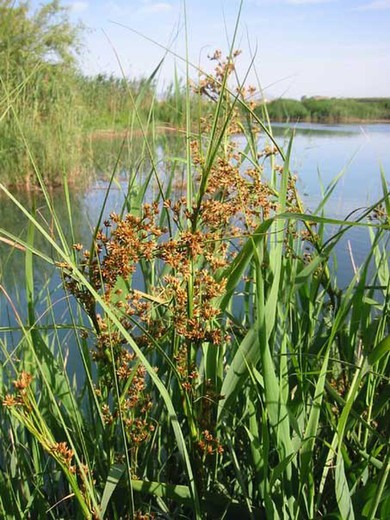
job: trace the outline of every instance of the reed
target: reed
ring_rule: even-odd
[[[81,158],[83,154],[81,136],[81,127],[83,112],[79,108],[80,102],[79,93],[75,87],[76,75],[76,54],[79,48],[79,28],[70,23],[66,11],[58,1],[51,1],[32,12],[27,2],[10,2],[6,0],[0,2],[0,106],[1,115],[0,122],[0,179],[8,185],[23,185],[28,189],[34,184],[35,176],[25,141],[27,140],[36,164],[45,175],[47,182],[55,186],[61,184],[66,174],[70,181],[81,168]]]

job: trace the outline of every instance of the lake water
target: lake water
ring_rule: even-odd
[[[355,210],[367,208],[383,196],[380,173],[382,168],[389,188],[390,173],[390,124],[354,125],[326,125],[301,123],[296,125],[293,153],[292,170],[298,175],[298,185],[307,209],[315,211],[322,199],[322,187],[327,187],[340,172],[344,172],[325,208],[326,216],[344,220]],[[369,232],[361,228],[350,229],[336,248],[339,281],[344,285],[352,278],[353,270],[349,250],[351,248],[356,265],[360,265],[366,257],[370,245]],[[286,125],[275,124],[275,134],[281,136],[286,130]],[[337,231],[337,227],[328,227],[327,232],[331,234]]]
[[[342,218],[350,212],[361,206],[366,206],[380,198],[382,194],[380,178],[380,170],[382,166],[388,180],[390,176],[390,125],[384,124],[360,125],[320,125],[300,123],[296,125],[296,133],[294,141],[292,170],[298,175],[301,192],[305,194],[305,202],[308,207],[314,209],[321,199],[321,183],[325,188],[339,172],[346,170],[332,198],[327,206],[327,213],[331,216]],[[286,125],[275,125],[275,133],[280,135]]]
[[[340,171],[346,170],[326,207],[326,216],[344,220],[354,209],[367,207],[382,196],[380,173],[381,166],[389,180],[390,176],[390,125],[340,125],[336,126],[296,124],[291,169],[298,177],[298,186],[308,211],[314,211],[322,199],[322,191]],[[68,214],[63,193],[54,193],[53,200],[61,223],[66,231],[71,217],[76,235],[68,240],[89,245],[93,228],[97,220],[105,197],[107,182],[103,176],[86,190],[72,192],[72,216]],[[13,301],[22,319],[26,318],[26,306],[24,302],[24,253],[13,249],[0,242],[0,283]],[[35,286],[38,312],[47,312],[45,300],[48,294],[54,303],[53,310],[56,316],[66,316],[69,310],[62,291],[60,278],[53,273],[53,269],[42,261],[37,261],[35,268]],[[350,231],[337,248],[338,277],[343,286],[352,278],[353,270],[348,249],[350,245],[357,266],[362,262],[370,246],[368,231],[358,228]],[[0,197],[0,227],[20,237],[26,234],[27,221],[8,199]],[[0,293],[0,339],[7,337],[7,344],[13,344],[13,333],[8,327],[17,325],[15,314],[4,293]],[[111,189],[104,214],[106,218],[111,211],[120,210],[127,190],[128,176],[124,169],[119,176],[119,182]],[[281,144],[287,144],[286,125],[274,124],[274,133]],[[38,217],[43,223],[46,219],[42,197],[35,196]],[[18,193],[17,198],[27,207],[31,207],[33,197]],[[42,238],[36,232],[36,247],[44,249],[50,254]],[[101,165],[97,168],[104,174],[104,169]],[[328,228],[329,234],[337,230]],[[116,147],[114,143],[106,145]]]

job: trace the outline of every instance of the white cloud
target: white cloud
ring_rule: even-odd
[[[75,1],[70,4],[70,10],[75,13],[77,13],[84,12],[88,7],[88,3],[84,1]]]
[[[354,10],[362,11],[377,10],[385,10],[390,9],[390,0],[375,0],[371,2],[360,6],[355,8]]]

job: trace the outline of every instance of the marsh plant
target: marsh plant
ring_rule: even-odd
[[[388,238],[390,203],[383,174],[383,199],[351,220],[339,221],[325,217],[325,205],[336,184],[329,185],[318,211],[306,214],[289,167],[293,138],[284,152],[275,140],[266,119],[253,110],[253,88],[228,88],[238,53],[232,52],[225,58],[219,50],[211,58],[217,63],[215,76],[205,75],[187,96],[186,115],[191,116],[190,104],[197,95],[212,100],[214,110],[202,113],[202,101],[196,121],[188,120],[183,142],[185,158],[168,157],[163,176],[152,145],[144,144],[149,169],[147,178],[117,214],[104,206],[90,244],[67,244],[39,171],[37,175],[55,223],[51,232],[5,188],[1,187],[30,221],[26,250],[26,280],[29,313],[27,323],[20,321],[21,339],[12,351],[3,339],[2,380],[0,510],[3,518],[276,518],[385,518],[390,515],[388,421],[389,293]],[[71,383],[64,368],[58,322],[50,333],[34,311],[33,259],[35,254],[58,266],[68,298],[73,341],[84,375]],[[372,246],[366,261],[353,272],[348,287],[341,288],[329,261],[339,240],[355,225],[371,236]],[[56,257],[52,260],[34,247],[34,229],[51,244]],[[326,231],[330,224],[339,228],[333,235]]]

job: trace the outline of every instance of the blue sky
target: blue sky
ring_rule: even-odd
[[[271,98],[281,96],[298,98],[304,95],[347,96],[390,96],[390,0],[244,0],[235,47],[243,51],[240,57],[238,71],[242,79],[253,57],[257,74],[266,97]],[[184,0],[78,0],[64,0],[62,4],[69,5],[73,20],[81,20],[87,29],[85,36],[86,49],[83,53],[81,65],[84,71],[91,74],[101,72],[120,74],[116,53],[126,74],[130,76],[148,75],[152,72],[164,54],[164,49],[140,36],[136,31],[170,49],[179,56],[185,57]],[[186,0],[190,62],[210,70],[207,56],[217,48],[227,53],[237,17],[240,0]],[[180,75],[185,75],[185,63],[169,54],[159,76],[162,88],[173,78],[174,62]],[[254,84],[258,82],[253,70],[249,75],[249,82]],[[197,77],[194,69],[190,75]]]

